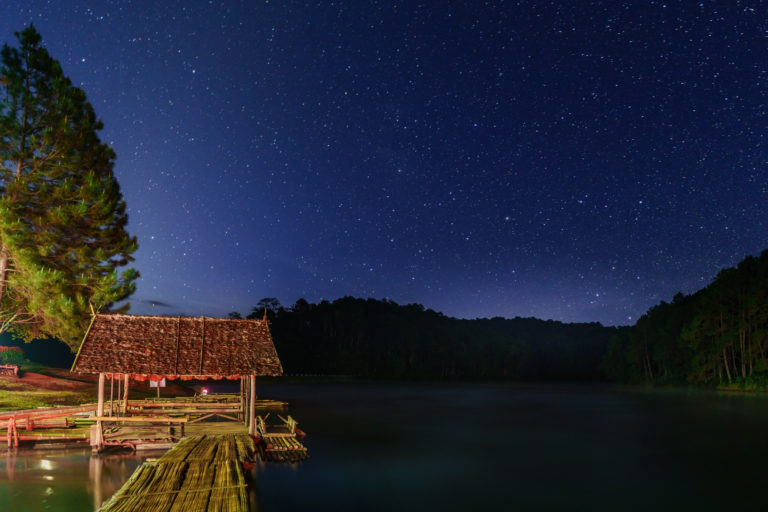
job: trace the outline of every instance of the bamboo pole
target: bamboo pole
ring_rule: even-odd
[[[240,379],[240,409],[239,416],[241,420],[246,421],[245,414],[246,407],[245,406],[245,378],[241,376]]]
[[[118,385],[117,390],[117,415],[120,415],[122,410],[122,393],[121,389],[123,378],[122,380],[122,375],[119,376],[117,380]]]
[[[105,374],[101,372],[99,373],[98,388],[97,416],[102,417],[104,412],[104,394]],[[96,426],[96,439],[91,439],[91,445],[96,450],[100,449],[102,444],[102,422],[97,420]],[[92,430],[92,437],[93,435],[93,428]]]
[[[251,421],[248,414],[249,408],[249,394],[248,389],[249,381],[249,377],[242,377],[243,397],[243,416],[246,427],[250,427]]]
[[[114,407],[113,409],[114,403],[114,374],[111,374],[110,381],[110,401],[109,412],[109,416],[113,416]]]
[[[254,419],[255,417],[255,409],[256,387],[256,377],[257,376],[253,375],[250,377],[251,381],[250,397],[249,412],[249,418],[250,422],[249,427],[249,434],[254,436],[256,432]]]
[[[126,415],[127,413],[128,408],[128,404],[129,382],[130,376],[129,374],[125,374],[124,379],[124,387],[123,392],[124,390],[123,409],[123,414]]]
[[[99,373],[98,386],[98,391],[97,412],[97,416],[103,416],[104,408],[104,395],[105,373]]]

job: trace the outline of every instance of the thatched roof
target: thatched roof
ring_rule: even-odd
[[[255,320],[127,315],[115,314],[97,314],[88,330],[71,370],[80,373],[107,373],[130,374],[136,377],[227,378],[250,375],[282,375],[282,369],[266,320]]]

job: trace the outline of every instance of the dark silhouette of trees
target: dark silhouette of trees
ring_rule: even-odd
[[[286,372],[290,374],[337,374],[384,378],[439,379],[604,379],[600,365],[608,340],[617,330],[596,324],[570,324],[526,318],[505,319],[501,318],[466,320],[451,318],[417,304],[399,305],[391,301],[345,297],[332,302],[324,301],[314,305],[301,298],[291,308],[284,308],[274,299],[262,299],[248,318],[262,318],[266,308],[276,346]]]

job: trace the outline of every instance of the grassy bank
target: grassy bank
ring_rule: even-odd
[[[26,361],[20,364],[19,377],[0,376],[0,411],[27,409],[56,406],[69,406],[95,402],[97,398],[97,375],[74,374],[64,369],[48,367]],[[130,399],[141,399],[155,396],[157,390],[149,388],[146,382],[131,382]],[[192,390],[180,383],[171,381],[163,393],[167,396],[193,394]],[[107,381],[105,388],[106,399],[109,400],[111,382]]]
[[[63,391],[37,390],[39,391],[27,390],[23,391],[17,390],[0,389],[0,411],[27,409],[42,407],[78,405],[94,401],[94,398],[88,394]],[[4,384],[0,382],[0,387]]]
[[[753,375],[753,376],[742,378],[736,378],[729,382],[724,382],[718,385],[716,389],[724,391],[744,392],[767,393],[768,391],[768,376],[764,375]]]

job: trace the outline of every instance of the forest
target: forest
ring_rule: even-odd
[[[608,342],[618,331],[596,323],[568,324],[531,318],[497,318],[468,320],[452,318],[417,304],[399,305],[391,301],[345,297],[332,302],[324,301],[314,305],[300,298],[292,307],[284,308],[274,299],[263,299],[248,317],[261,318],[267,309],[275,345],[287,374],[330,374],[377,378],[436,379],[586,380],[605,379],[600,364]]]
[[[735,267],[722,270],[708,286],[690,295],[677,294],[671,302],[662,302],[649,310],[631,327],[621,328],[609,344],[603,367],[609,378],[620,382],[666,384],[694,384],[749,389],[766,387],[768,380],[768,249],[757,257],[747,257]]]

